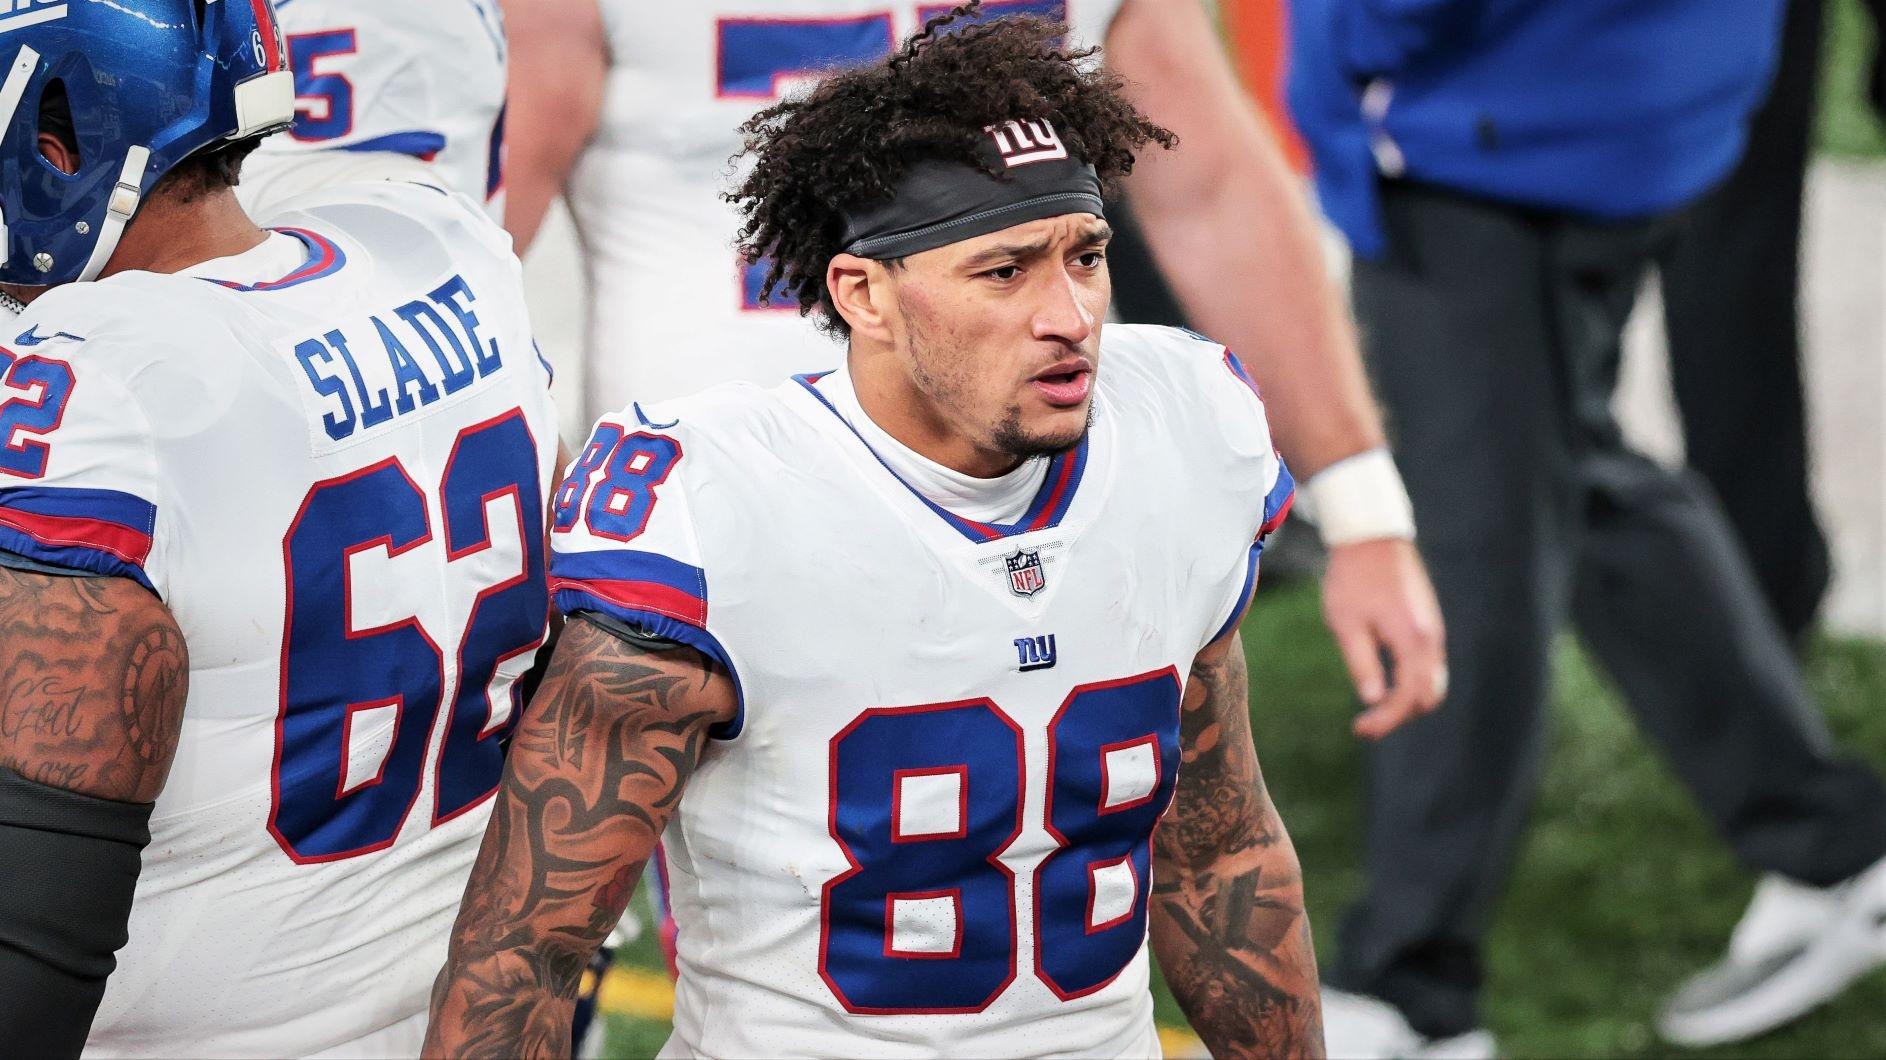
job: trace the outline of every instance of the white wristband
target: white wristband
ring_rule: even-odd
[[[1364,541],[1384,539],[1412,540],[1416,535],[1412,504],[1389,451],[1383,446],[1342,459],[1322,470],[1303,485],[1299,492],[1298,510],[1317,526],[1326,547],[1333,548]]]

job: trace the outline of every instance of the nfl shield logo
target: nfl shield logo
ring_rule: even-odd
[[[1031,596],[1045,588],[1045,579],[1039,551],[1022,550],[1005,558],[1011,592],[1024,597]]]

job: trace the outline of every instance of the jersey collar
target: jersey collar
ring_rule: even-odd
[[[306,228],[268,228],[272,235],[286,236],[301,243],[303,251],[303,263],[278,279],[247,284],[205,276],[197,278],[242,293],[279,291],[334,275],[347,264],[346,254],[335,242]],[[213,267],[239,264],[247,254],[207,264]]]
[[[932,512],[970,541],[978,544],[1058,527],[1071,507],[1087,466],[1091,437],[1084,437],[1077,447],[1056,457],[1051,461],[1041,487],[1028,509],[1020,519],[1010,524],[985,523],[961,517],[937,504],[903,479],[817,387],[816,383],[829,373],[795,375],[794,379],[848,430],[885,471]]]

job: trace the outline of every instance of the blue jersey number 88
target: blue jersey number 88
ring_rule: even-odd
[[[1018,975],[1017,878],[1002,856],[1022,832],[1026,772],[1022,730],[994,702],[979,700],[866,711],[830,741],[831,831],[852,867],[824,885],[819,973],[847,1011],[862,1014],[978,1013],[1002,994]],[[1033,883],[1034,974],[1064,1001],[1094,993],[1112,982],[1140,951],[1145,936],[1153,828],[1170,801],[1177,782],[1180,681],[1171,667],[1154,673],[1074,688],[1048,726],[1045,826],[1058,848],[1035,868]]]

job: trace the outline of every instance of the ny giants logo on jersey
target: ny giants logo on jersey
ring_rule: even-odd
[[[1008,169],[1041,162],[1069,159],[1069,153],[1050,121],[1038,120],[1011,121],[985,127],[993,140]]]
[[[1018,654],[1018,668],[1021,673],[1033,672],[1053,668],[1057,662],[1056,636],[1052,634],[1018,638],[1013,642]]]
[[[29,27],[64,18],[69,10],[66,0],[0,0],[0,33]]]
[[[1018,596],[1029,597],[1045,589],[1045,575],[1040,553],[1035,550],[1021,550],[1004,558],[1010,590]]]

